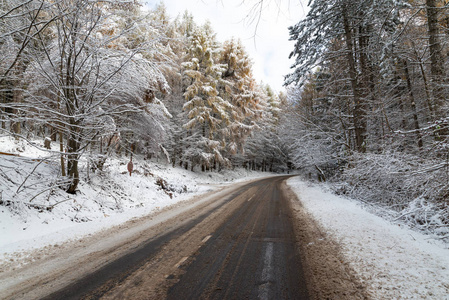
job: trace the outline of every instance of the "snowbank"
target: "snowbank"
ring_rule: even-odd
[[[288,183],[296,193],[306,209],[320,224],[326,232],[332,236],[342,247],[343,254],[368,288],[369,292],[377,299],[449,299],[449,251],[447,245],[421,234],[387,221],[366,211],[358,202],[340,197],[327,192],[318,186],[305,183],[298,178],[291,178]]]

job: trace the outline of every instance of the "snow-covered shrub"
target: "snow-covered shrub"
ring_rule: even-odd
[[[399,220],[403,220],[412,225],[422,230],[427,230],[429,229],[440,235],[449,235],[449,208],[447,203],[436,203],[428,201],[422,198],[418,198],[408,203],[406,208],[401,211],[400,216],[395,219]]]
[[[379,154],[354,154],[350,160],[347,168],[337,177],[332,178],[334,189],[339,194],[344,194],[371,204],[375,204],[387,208],[394,213],[394,219],[401,220],[414,227],[441,235],[447,234],[449,230],[449,188],[448,183],[449,177],[447,165],[441,163],[402,153],[392,153]]]

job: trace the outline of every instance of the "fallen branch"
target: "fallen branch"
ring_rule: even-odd
[[[28,179],[35,171],[39,165],[43,162],[47,160],[47,158],[45,159],[40,160],[38,164],[36,164],[36,165],[33,169],[26,177],[22,183],[18,188],[16,192],[16,194],[18,193],[20,189],[25,183]]]
[[[394,221],[399,221],[397,220],[401,219],[406,216],[411,214],[418,213],[419,213],[419,210],[416,210],[412,211],[404,213],[398,217],[393,220]]]
[[[51,205],[46,205],[31,203],[19,201],[4,200],[0,200],[0,205],[6,206],[10,206],[16,203],[20,203],[30,208],[38,209],[38,210],[42,211],[46,210],[47,211],[52,211],[52,209],[56,206],[60,204],[75,199],[70,198],[68,199],[63,200]]]
[[[37,204],[24,202],[20,201],[2,200],[0,201],[0,205],[7,206],[5,207],[11,206],[14,204],[19,203],[23,204],[28,207],[31,208],[37,209],[41,211],[46,210],[51,211],[52,207],[44,205]]]
[[[444,239],[449,238],[449,234],[446,235],[441,237],[439,237],[437,238],[441,240]]]
[[[0,155],[11,156],[15,156],[19,157],[21,155],[17,154],[2,152],[0,152]]]

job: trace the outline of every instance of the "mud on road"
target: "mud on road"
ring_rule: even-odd
[[[100,299],[165,299],[181,281],[185,281],[185,274],[211,243],[215,237],[215,233],[244,207],[253,207],[254,211],[262,211],[256,206],[251,206],[250,202],[261,187],[254,181],[248,184],[236,184],[220,191],[203,196],[147,217],[135,220],[83,240],[62,245],[43,258],[20,269],[10,270],[0,275],[0,299],[34,299],[38,298],[57,299]],[[287,206],[289,212],[283,214],[293,226],[293,235],[292,242],[296,247],[296,254],[299,258],[304,274],[305,288],[310,299],[368,299],[365,290],[339,252],[339,246],[326,235],[304,209],[295,195],[284,182],[281,186],[282,193],[289,200]],[[214,298],[221,294],[205,293],[201,296],[205,299]],[[247,244],[253,238],[249,235],[241,240]],[[212,273],[209,278],[211,282],[218,282]],[[241,252],[236,245],[234,253]],[[256,221],[250,226],[258,226]],[[136,259],[135,253],[140,253]]]
[[[355,272],[343,258],[338,242],[332,239],[317,223],[308,213],[301,204],[300,200],[284,181],[283,189],[290,201],[291,208],[295,217],[293,221],[298,244],[297,246],[303,254],[303,262],[306,275],[309,292],[312,299],[370,299],[370,297],[361,281],[357,277]]]

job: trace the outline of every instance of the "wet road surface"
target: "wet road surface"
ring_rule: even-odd
[[[283,178],[276,178],[263,180],[257,183],[257,188],[231,217],[214,232],[195,257],[193,262],[188,265],[179,282],[168,290],[168,299],[308,299],[305,281],[299,254],[295,246],[295,239],[288,202],[279,188]]]
[[[293,228],[291,211],[288,200],[281,189],[281,184],[287,177],[274,177],[256,181],[241,187],[193,212],[188,216],[179,216],[177,225],[167,226],[166,232],[157,236],[149,236],[147,240],[129,253],[102,266],[64,288],[49,295],[44,299],[217,299],[309,299],[301,258]]]

